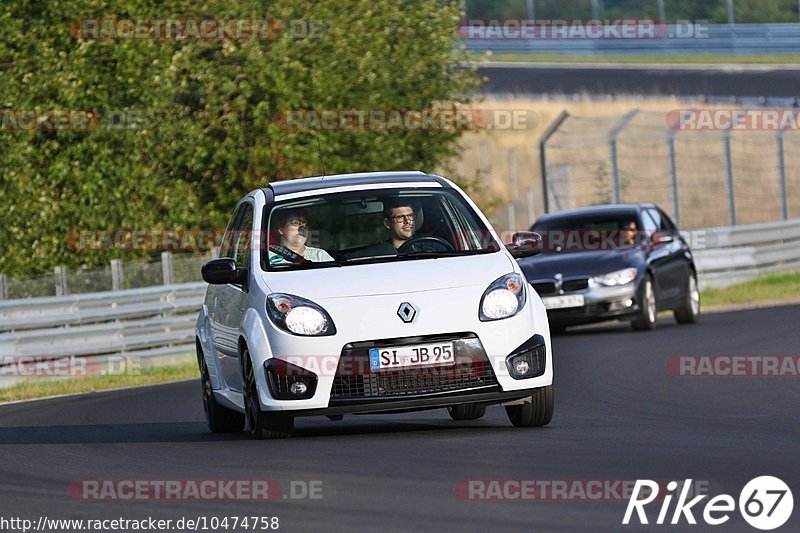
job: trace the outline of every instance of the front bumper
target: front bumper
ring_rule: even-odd
[[[630,283],[624,286],[610,287],[592,285],[581,291],[568,292],[560,295],[582,294],[584,298],[584,306],[559,309],[548,309],[547,314],[551,326],[564,326],[584,324],[609,320],[623,320],[633,317],[639,310],[638,284]],[[541,294],[542,299],[556,295],[548,294]]]
[[[264,363],[268,392],[273,402],[280,404],[279,410],[288,411],[297,416],[320,414],[332,415],[349,413],[428,409],[461,403],[501,403],[529,396],[532,390],[550,383],[545,373],[551,368],[547,343],[542,335],[534,335],[507,354],[495,356],[488,355],[476,333],[464,333],[418,336],[349,343],[343,347],[333,369],[312,358],[267,359]],[[394,347],[418,345],[443,342],[452,343],[455,358],[450,365],[432,365],[372,370],[370,363],[370,350],[390,350]],[[495,372],[505,372],[505,378],[509,379],[507,360],[525,358],[529,372],[513,379],[517,387],[504,389]],[[302,381],[308,394],[293,400],[286,395],[294,381]],[[287,375],[275,376],[283,367],[290,371]],[[323,398],[326,403],[318,405]]]

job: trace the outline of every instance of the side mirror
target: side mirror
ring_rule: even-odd
[[[210,284],[244,284],[247,279],[247,269],[237,269],[236,265],[233,259],[229,258],[218,258],[207,262],[203,266],[201,271],[203,280]]]
[[[543,239],[540,233],[529,231],[523,231],[512,234],[512,243],[505,245],[514,258],[519,258],[531,256],[537,254],[541,251],[541,247]]]
[[[651,241],[653,246],[658,246],[664,244],[669,243],[674,241],[674,237],[671,235],[660,231],[656,231],[652,236]]]

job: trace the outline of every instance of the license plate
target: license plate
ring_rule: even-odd
[[[581,294],[577,295],[567,295],[541,298],[546,309],[560,309],[578,307],[584,306],[584,295]]]
[[[437,343],[409,346],[392,347],[379,349],[370,349],[370,364],[371,370],[375,371],[427,366],[450,366],[455,364],[454,348],[452,342]]]

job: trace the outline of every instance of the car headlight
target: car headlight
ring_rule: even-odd
[[[270,318],[276,326],[290,333],[301,336],[328,336],[336,334],[336,328],[328,313],[320,306],[311,301],[297,296],[281,293],[274,293],[267,296],[267,311]]]
[[[624,285],[631,282],[637,277],[638,271],[636,268],[631,267],[605,274],[596,276],[593,277],[594,282],[606,286],[617,286]]]
[[[525,280],[519,274],[511,273],[503,276],[494,281],[484,292],[481,299],[479,309],[479,320],[484,321],[489,321],[507,318],[516,315],[524,306],[526,301]]]

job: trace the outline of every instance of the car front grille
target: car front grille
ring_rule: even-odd
[[[573,292],[587,289],[589,285],[589,277],[583,277],[585,278],[580,278],[564,280],[561,285],[561,292],[557,292],[556,287],[556,283],[553,281],[536,281],[531,284],[533,288],[540,296],[551,295]]]
[[[384,341],[348,344],[342,351],[331,392],[331,399],[387,398],[400,397],[458,391],[480,387],[498,386],[496,377],[480,342],[474,334],[447,337],[439,336],[395,339]],[[418,367],[395,370],[371,371],[369,361],[369,349],[374,348],[388,348],[392,346],[405,346],[442,341],[453,341],[456,365]]]

